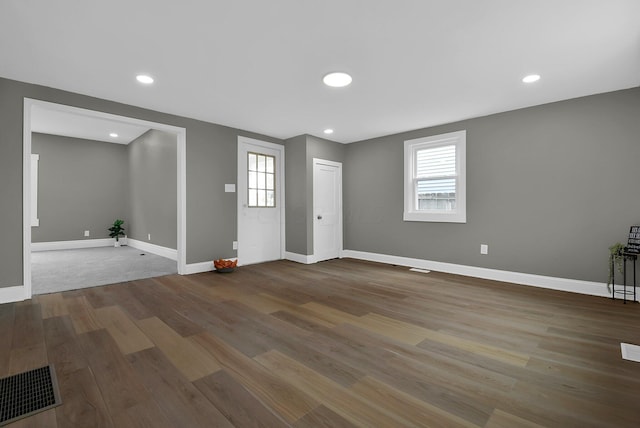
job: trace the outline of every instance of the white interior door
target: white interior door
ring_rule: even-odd
[[[313,244],[315,261],[321,261],[340,257],[342,248],[342,163],[313,159]]]
[[[284,146],[273,144],[243,137],[238,138],[238,262],[243,265],[259,263],[283,258],[284,239],[283,214],[284,199],[283,194],[283,166]]]

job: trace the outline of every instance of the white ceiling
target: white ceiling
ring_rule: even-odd
[[[97,118],[88,114],[78,114],[49,108],[36,105],[32,107],[31,116],[31,128],[32,132],[37,132],[112,143],[124,144],[128,144],[149,130],[150,128],[114,120],[110,120],[102,118]],[[116,133],[118,137],[111,137],[110,133]]]
[[[349,142],[540,104],[640,85],[640,1],[636,0],[322,0],[245,0],[241,1],[201,0],[115,0],[102,2],[71,0],[7,0],[0,2],[0,76],[35,83],[152,109],[263,133],[280,139],[307,133],[321,137],[323,128],[335,128],[331,140]],[[325,73],[337,70],[349,72],[354,80],[350,87],[339,89],[325,87],[321,80]],[[156,78],[154,86],[143,86],[135,81],[135,75],[144,72]],[[532,86],[521,83],[522,76],[538,72],[543,78]]]

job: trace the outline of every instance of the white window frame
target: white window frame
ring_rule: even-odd
[[[404,208],[403,221],[438,222],[466,223],[466,130],[404,141]],[[418,150],[440,147],[447,145],[456,145],[456,209],[451,211],[431,210],[417,210],[417,177],[415,176],[416,162],[416,154]]]

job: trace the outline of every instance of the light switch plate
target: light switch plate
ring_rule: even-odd
[[[235,193],[236,191],[236,189],[235,184],[225,184],[225,192],[231,193]]]

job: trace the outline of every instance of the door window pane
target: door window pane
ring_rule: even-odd
[[[248,203],[249,207],[275,207],[275,157],[268,155],[256,153],[248,153]]]

